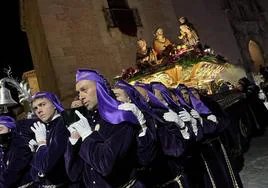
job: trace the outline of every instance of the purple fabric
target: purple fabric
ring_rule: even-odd
[[[64,159],[65,146],[68,140],[69,135],[69,131],[67,130],[62,117],[55,119],[51,121],[49,126],[46,126],[47,132],[46,139],[48,144],[46,145],[40,146],[38,150],[34,154],[31,160],[31,176],[34,182],[38,182],[39,187],[44,187],[41,185],[50,184],[60,184],[67,181],[67,176],[65,168]],[[40,182],[40,178],[38,175],[39,171],[47,175]]]
[[[114,86],[115,87],[117,87],[125,91],[130,99],[132,103],[134,103],[143,113],[147,113],[148,114],[152,117],[156,118],[157,120],[162,122],[161,118],[158,117],[153,111],[145,100],[145,99],[133,86],[126,82],[122,80],[118,80]]]
[[[116,100],[112,97],[112,92],[107,81],[105,80],[103,76],[98,73],[97,71],[88,69],[78,69],[76,75],[76,83],[82,80],[89,80],[94,81],[96,82],[96,86],[98,103],[98,109],[101,117],[106,121],[112,124],[118,124],[125,121],[130,122],[135,124],[139,124],[137,119],[132,112],[130,112],[122,110],[118,110],[118,107],[121,103]]]
[[[150,100],[150,102],[149,102],[151,106],[151,107],[155,108],[159,108],[167,110],[168,110],[170,109],[166,106],[160,101],[155,96],[152,92],[152,89],[150,85],[149,84],[145,84],[140,82],[136,82],[135,85],[136,86],[137,86],[141,87],[147,91],[148,96]]]
[[[137,150],[136,145],[136,129],[127,122],[123,122],[120,126],[113,126],[108,122],[101,118],[98,122],[101,126],[100,131],[95,131],[82,142],[80,146],[77,144],[73,146],[69,144],[67,146],[67,150],[65,154],[66,170],[71,180],[82,182],[86,186],[79,186],[82,187],[112,188],[120,187],[133,177],[136,168],[137,162],[136,154]],[[89,124],[93,125],[96,123],[89,119]]]
[[[157,89],[160,90],[162,96],[167,103],[172,106],[179,109],[179,110],[183,110],[182,107],[175,103],[171,96],[170,92],[166,86],[159,82],[152,82],[151,85],[153,89]]]
[[[192,108],[184,99],[181,93],[180,89],[176,88],[173,90],[173,91],[176,96],[178,99],[181,105],[182,105],[187,108],[192,109]]]
[[[0,124],[5,126],[10,129],[12,129],[16,127],[16,125],[15,121],[12,117],[8,116],[0,116]]]
[[[55,94],[48,92],[37,92],[36,94],[32,96],[33,101],[34,100],[40,98],[46,98],[51,101],[56,108],[59,113],[63,111],[64,109],[61,103]]]
[[[135,86],[139,86],[147,90],[148,91],[153,92],[152,89],[151,85],[149,84],[144,83],[140,82],[135,82],[134,86],[135,84]]]
[[[196,90],[193,88],[189,88],[187,89],[189,94],[191,103],[194,109],[200,114],[206,115],[211,114],[212,114],[212,113],[206,105],[200,100],[195,97],[192,93],[193,90]]]

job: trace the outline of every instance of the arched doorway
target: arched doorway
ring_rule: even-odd
[[[251,59],[254,64],[254,70],[252,71],[256,72],[260,71],[259,70],[260,65],[264,65],[264,59],[261,49],[257,43],[255,41],[251,40],[250,40],[248,44],[249,52]]]

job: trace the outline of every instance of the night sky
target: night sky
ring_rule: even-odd
[[[33,69],[33,67],[30,52],[28,45],[26,33],[22,32],[20,29],[19,6],[19,0],[9,0],[1,2],[1,30],[2,36],[1,59],[0,74],[0,78],[7,76],[2,70],[10,66],[12,70],[13,76],[15,78],[21,79],[22,73]]]

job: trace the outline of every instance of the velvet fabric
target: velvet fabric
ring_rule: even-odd
[[[87,118],[93,131],[83,142],[80,142],[72,146],[69,141],[67,145],[67,150],[65,154],[66,169],[69,177],[72,182],[80,182],[81,187],[99,187],[106,188],[119,187],[125,184],[135,177],[136,173],[135,167],[137,166],[137,159],[136,154],[137,150],[136,137],[138,131],[136,127],[129,123],[123,122],[116,126],[104,120],[97,110],[87,113]]]
[[[43,185],[51,185],[68,184],[68,178],[66,172],[65,173],[64,153],[66,149],[66,144],[69,136],[69,132],[65,126],[63,119],[60,116],[46,124],[47,134],[47,144],[39,147],[39,149],[35,152],[31,161],[31,175],[35,183],[40,186]],[[40,176],[41,173],[44,177]]]
[[[166,106],[156,98],[154,94],[152,93],[152,89],[150,85],[149,84],[145,84],[140,82],[136,82],[135,85],[136,86],[142,87],[142,88],[146,90],[149,98],[149,102],[151,107],[154,108],[159,108],[164,109],[168,111],[169,110],[167,106]]]
[[[162,121],[162,119],[157,116],[153,111],[144,98],[133,86],[122,80],[120,80],[116,82],[114,86],[115,88],[117,87],[125,91],[130,99],[132,103],[134,103],[142,112],[147,114],[153,118],[157,119],[158,121]]]
[[[120,102],[116,100],[112,97],[113,95],[108,83],[107,82],[102,75],[100,75],[97,71],[88,69],[78,69],[76,75],[76,82],[78,82],[82,80],[89,80],[94,81],[96,82],[96,86],[98,103],[98,109],[101,116],[104,120],[112,124],[118,124],[125,121],[134,124],[138,124],[138,121],[134,114],[130,112],[122,110],[118,110],[118,106],[120,105]]]
[[[16,122],[16,127],[12,133],[12,138],[11,142],[6,159],[7,160],[9,161],[8,168],[6,168],[0,177],[0,187],[18,187],[29,183],[33,181],[32,180],[30,173],[30,162],[33,156],[28,144],[29,141],[34,138],[34,135],[30,128],[35,121],[37,120],[33,119],[27,119],[25,120],[20,120]]]
[[[16,126],[15,119],[9,116],[0,116],[0,125],[3,125],[10,129],[14,129]]]
[[[183,110],[182,108],[183,107],[175,103],[171,96],[170,92],[166,86],[159,82],[152,82],[151,85],[153,89],[157,89],[160,90],[161,94],[164,99],[168,104],[170,106],[174,107],[178,109]]]

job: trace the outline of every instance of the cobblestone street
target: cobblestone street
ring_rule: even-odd
[[[268,188],[268,132],[266,131],[265,135],[258,137],[253,138],[251,144],[249,151],[245,154],[245,165],[241,173],[240,173],[244,186],[244,188]]]

